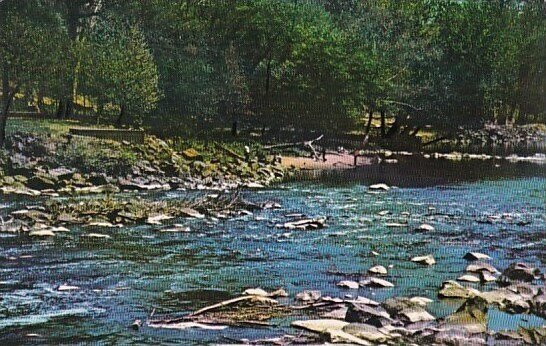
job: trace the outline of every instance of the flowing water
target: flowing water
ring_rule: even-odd
[[[451,313],[461,302],[439,301],[436,296],[441,282],[461,276],[467,263],[462,257],[468,251],[485,252],[493,257],[492,264],[501,269],[515,261],[526,261],[546,270],[546,167],[541,165],[480,163],[417,162],[411,161],[395,165],[364,167],[356,171],[337,172],[291,182],[266,191],[246,192],[246,198],[253,201],[276,201],[283,209],[262,211],[230,220],[173,220],[191,227],[190,233],[160,233],[151,226],[92,231],[111,234],[112,239],[92,239],[80,237],[91,230],[78,228],[49,240],[34,240],[22,235],[0,235],[0,343],[124,343],[147,344],[167,343],[198,344],[225,342],[231,339],[272,337],[295,332],[288,326],[293,317],[271,321],[274,326],[266,328],[230,328],[219,331],[154,329],[145,326],[137,331],[128,328],[135,319],[145,320],[155,308],[155,316],[179,316],[196,309],[234,296],[251,287],[270,289],[283,287],[292,295],[305,289],[317,289],[331,296],[359,295],[380,301],[392,296],[425,296],[436,300],[428,309],[437,317]],[[345,279],[357,279],[375,264],[393,266],[386,278],[397,286],[390,289],[361,289],[357,292],[338,288],[335,283]],[[530,315],[511,315],[492,309],[489,313],[489,329],[496,330],[545,325],[545,320]],[[312,231],[276,229],[275,224],[286,222],[290,213],[329,217],[327,229]],[[4,217],[12,210],[22,207],[28,200],[3,198],[0,202],[0,215]],[[438,264],[425,268],[409,261],[412,256],[433,254]],[[384,182],[398,187],[386,193],[370,194],[368,184]],[[432,224],[436,230],[426,234],[415,233],[412,229],[422,223]],[[184,192],[169,192],[150,195],[146,198],[177,198]],[[78,286],[78,291],[60,292],[56,289],[62,284]],[[409,227],[387,227],[387,223],[406,223]],[[476,288],[483,290],[496,288],[493,284]]]

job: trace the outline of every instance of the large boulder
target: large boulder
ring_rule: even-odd
[[[456,312],[446,317],[440,325],[440,327],[462,329],[471,334],[478,334],[487,332],[487,322],[488,302],[484,299],[480,297],[473,297],[467,300],[466,300],[464,304],[456,310]]]
[[[474,263],[470,264],[466,267],[466,271],[469,272],[475,273],[486,272],[493,274],[499,273],[499,272],[496,268],[489,264],[488,263],[478,262],[479,263]]]
[[[464,287],[455,281],[449,280],[450,281],[443,282],[440,290],[438,294],[439,298],[468,298],[472,296],[474,292],[469,289]]]
[[[324,319],[320,320],[313,320],[295,321],[290,324],[294,327],[301,328],[313,332],[319,333],[327,337],[328,341],[335,343],[341,343],[361,345],[371,345],[371,343],[363,339],[357,337],[344,331],[343,328],[349,325],[350,323],[334,319]]]
[[[541,287],[543,288],[540,288],[537,294],[531,301],[532,308],[534,313],[545,318],[546,318],[546,287]]]
[[[490,260],[491,258],[491,257],[485,254],[476,252],[468,252],[463,258],[469,261],[486,260]]]
[[[387,325],[392,323],[392,319],[385,309],[378,307],[374,307],[363,304],[356,303],[352,303],[348,305],[348,309],[345,318],[347,322],[365,323],[370,324],[376,326],[382,326]]]
[[[311,303],[316,301],[320,299],[321,297],[321,292],[317,290],[306,290],[296,294],[295,299],[296,301],[309,302]]]
[[[512,263],[509,267],[504,270],[498,280],[499,284],[505,285],[513,283],[522,282],[531,282],[535,280],[540,274],[540,270],[529,265],[525,263]]]
[[[383,301],[382,307],[388,312],[390,316],[399,320],[405,323],[413,323],[434,321],[436,318],[426,311],[422,305],[408,298],[401,297],[403,298],[395,298],[387,299],[384,303]]]
[[[26,183],[27,187],[34,190],[38,190],[40,191],[44,190],[55,189],[56,187],[56,182],[52,179],[48,177],[44,176],[32,176]]]
[[[363,339],[375,343],[383,343],[388,341],[393,338],[388,334],[383,332],[378,328],[368,324],[356,323],[351,323],[343,328],[343,331],[361,339]]]
[[[503,288],[495,290],[486,292],[482,292],[479,296],[485,300],[490,304],[493,304],[499,307],[500,309],[515,313],[521,313],[525,312],[529,310],[530,306],[526,299],[517,293],[513,291],[506,288]]]

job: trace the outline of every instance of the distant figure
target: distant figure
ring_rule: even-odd
[[[340,145],[337,149],[338,153],[341,154],[345,154],[347,152],[345,148],[341,146]]]
[[[323,146],[322,151],[323,162],[326,162],[327,161],[326,156],[326,148],[324,147]]]

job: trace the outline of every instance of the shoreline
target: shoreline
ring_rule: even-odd
[[[383,151],[368,152],[358,155],[357,166],[354,165],[354,155],[347,153],[326,153],[326,161],[313,159],[309,157],[281,156],[281,166],[287,169],[293,169],[305,171],[324,171],[353,169],[366,166],[383,163],[390,164],[397,164],[400,158],[414,157],[420,159],[427,160],[466,161],[501,161],[511,163],[521,163],[546,164],[546,154],[542,153],[536,153],[535,155],[527,156],[512,155],[504,156],[484,154],[476,154],[456,152],[444,153],[437,152],[429,153],[391,152],[386,150]]]

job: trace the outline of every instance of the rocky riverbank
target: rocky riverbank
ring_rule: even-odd
[[[462,146],[483,145],[513,145],[537,142],[544,142],[546,139],[546,126],[541,124],[518,126],[510,126],[490,124],[486,124],[482,129],[476,130],[462,130],[452,142],[456,145]]]
[[[306,332],[268,340],[233,340],[243,344],[283,344],[287,343],[312,344],[326,342],[361,345],[387,345],[410,344],[445,345],[481,345],[501,343],[507,345],[546,344],[546,328],[520,328],[516,330],[503,332],[490,332],[487,327],[488,311],[491,307],[510,313],[534,314],[546,318],[546,291],[540,271],[524,263],[513,263],[501,273],[488,263],[489,256],[479,253],[468,253],[464,258],[469,262],[466,273],[456,280],[444,282],[438,290],[438,299],[452,301],[459,306],[454,312],[438,319],[426,310],[433,300],[418,296],[389,298],[381,303],[358,295],[358,290],[363,287],[373,287],[377,289],[388,289],[395,286],[383,278],[388,272],[387,268],[379,265],[369,268],[368,276],[358,281],[343,280],[337,284],[348,291],[344,297],[323,296],[319,290],[307,290],[296,294],[292,297],[283,288],[268,292],[260,288],[248,289],[240,296],[198,310],[185,316],[173,318],[155,318],[147,321],[145,326],[153,328],[182,329],[193,328],[220,330],[233,326],[249,326],[264,327],[271,326],[270,321],[281,316],[293,316],[291,326]],[[482,291],[459,284],[458,282],[481,282],[485,284],[497,284],[498,288],[492,288]],[[133,326],[138,329],[144,324],[137,320]],[[304,315],[305,319],[298,320]],[[424,265],[436,264],[432,262]]]
[[[36,136],[18,133],[8,137],[6,150],[0,154],[0,192],[4,194],[18,194],[32,196],[80,195],[94,193],[115,193],[121,191],[135,191],[193,189],[212,189],[216,190],[233,189],[240,187],[262,187],[283,178],[285,171],[273,158],[250,152],[240,153],[218,144],[198,150],[190,146],[175,149],[172,141],[165,141],[152,136],[147,136],[143,145],[86,138],[75,138],[68,135],[57,137]]]

